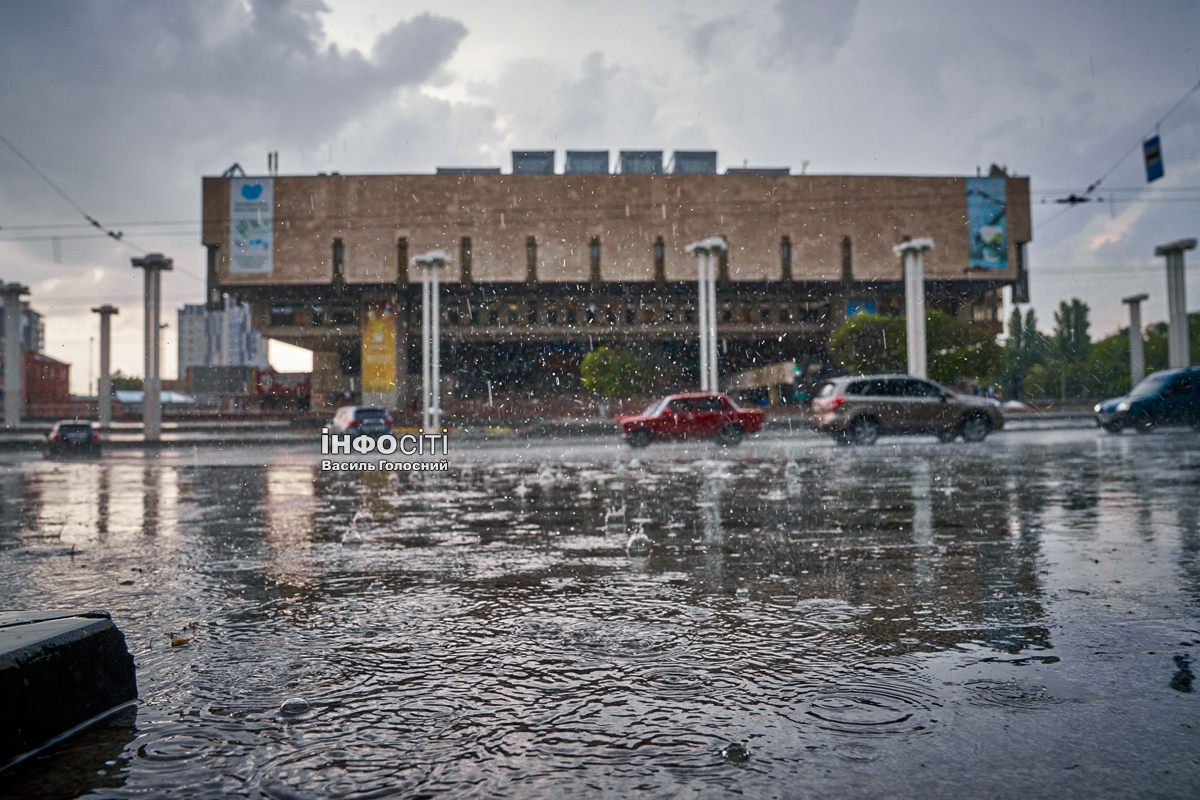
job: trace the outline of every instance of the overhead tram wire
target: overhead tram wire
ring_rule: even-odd
[[[1196,82],[1172,107],[1147,129],[1146,133],[1119,157],[1110,168],[1094,181],[1080,194],[1072,192],[1065,197],[1057,198],[1054,202],[1066,204],[1067,208],[1040,224],[1044,226],[1061,217],[1068,210],[1079,204],[1097,201],[1103,199],[1092,196],[1096,189],[1134,152],[1141,146],[1149,134],[1154,132],[1195,93],[1200,89],[1200,81]]]
[[[19,150],[14,144],[0,133],[0,142],[7,147],[61,197],[93,226],[115,241],[121,242],[142,253],[147,253],[145,249],[125,239],[122,231],[115,231],[101,223],[89,214],[60,187]]]

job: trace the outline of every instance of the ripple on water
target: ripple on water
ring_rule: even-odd
[[[746,685],[745,681],[729,675],[696,671],[680,666],[662,666],[648,669],[635,676],[632,681],[635,687],[655,696],[683,698],[701,695],[714,698],[741,690]]]
[[[407,796],[424,782],[429,764],[421,759],[418,751],[390,750],[377,744],[366,746],[339,746],[331,742],[312,743],[300,750],[276,759],[263,770],[264,776],[259,788],[263,795],[274,800],[307,800],[314,797],[332,797],[350,800],[399,796]]]
[[[674,626],[630,621],[604,621],[563,618],[541,618],[522,621],[517,627],[517,634],[535,639],[546,645],[564,650],[588,653],[596,656],[634,659],[675,655],[687,646],[689,641],[684,631]]]
[[[854,682],[823,687],[805,702],[804,713],[822,729],[842,733],[880,735],[927,731],[930,729],[932,704],[924,690],[904,682],[897,680],[885,682]]]
[[[1034,711],[1046,709],[1061,704],[1076,701],[1055,697],[1047,692],[1045,687],[1016,680],[1004,681],[995,681],[981,680],[967,682],[966,687],[972,692],[967,702],[979,706],[997,706],[1019,711]]]

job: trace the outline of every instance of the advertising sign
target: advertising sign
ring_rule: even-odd
[[[236,178],[230,180],[230,241],[229,270],[231,274],[249,274],[270,275],[273,269],[273,178]]]
[[[966,182],[969,247],[969,268],[1003,269],[1008,266],[1007,257],[1008,253],[1006,223],[1006,178],[968,178]]]
[[[378,301],[370,303],[363,328],[362,351],[362,375],[364,392],[387,392],[395,389],[395,315],[391,304],[385,301]]]
[[[1145,165],[1148,183],[1163,177],[1164,169],[1162,158],[1160,136],[1156,135],[1144,141],[1143,145]]]

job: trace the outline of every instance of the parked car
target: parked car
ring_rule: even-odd
[[[906,375],[883,375],[840,376],[825,383],[812,403],[811,425],[818,431],[832,435],[839,443],[871,445],[881,433],[908,434],[935,434],[944,442],[951,442],[960,436],[967,442],[978,442],[1004,425],[1004,419],[999,402],[988,398],[957,394],[930,380]]]
[[[762,409],[742,409],[726,396],[719,393],[689,393],[668,396],[655,403],[640,415],[618,415],[616,420],[624,438],[635,448],[645,447],[655,441],[696,438],[711,438],[725,446],[734,446],[740,443],[745,434],[760,432],[766,415]]]
[[[1134,428],[1140,432],[1148,432],[1161,425],[1178,424],[1189,424],[1200,430],[1200,366],[1156,372],[1144,378],[1126,396],[1105,400],[1094,407],[1098,426],[1111,433],[1120,434],[1126,428]]]
[[[362,406],[346,406],[339,409],[335,414],[332,425],[332,432],[340,435],[349,434],[353,437],[364,436],[376,437],[393,432],[394,421],[389,413],[384,409],[376,407]]]
[[[46,449],[48,455],[78,454],[83,455],[96,455],[100,453],[101,447],[98,433],[90,423],[74,420],[56,422],[47,434],[47,442]]]

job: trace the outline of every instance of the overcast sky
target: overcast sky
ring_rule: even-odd
[[[1029,250],[1033,307],[1048,332],[1059,300],[1078,296],[1091,306],[1094,336],[1109,333],[1126,321],[1121,296],[1148,291],[1144,320],[1165,319],[1165,278],[1154,245],[1200,234],[1200,91],[1160,127],[1167,176],[1148,189],[1138,148],[1095,191],[1105,202],[1067,209],[1049,201],[1104,176],[1200,78],[1200,4],[1193,2],[854,2],[850,0],[740,0],[733,2],[590,0],[393,2],[293,0],[192,0],[182,3],[5,0],[0,10],[0,131],[89,214],[124,231],[131,243],[174,257],[177,271],[164,278],[166,376],[175,373],[175,308],[203,298],[204,251],[199,243],[200,179],[240,162],[250,173],[265,172],[267,151],[278,150],[283,174],[429,172],[440,165],[508,165],[510,149],[581,149],[717,149],[720,167],[750,165],[807,167],[809,173],[971,175],[994,162],[1033,179],[1034,241]],[[34,306],[47,317],[47,353],[72,363],[73,392],[88,387],[88,337],[99,327],[90,306],[106,300],[122,307],[114,329],[114,366],[141,375],[141,282],[128,261],[137,250],[90,234],[76,211],[12,153],[0,146],[0,279],[29,284]],[[1188,308],[1200,309],[1200,268],[1188,267]],[[60,235],[60,264],[49,236]]]

